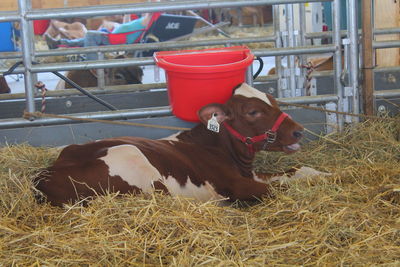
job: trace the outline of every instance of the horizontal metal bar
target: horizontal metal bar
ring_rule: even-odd
[[[321,45],[319,46],[304,46],[284,48],[276,48],[262,49],[258,49],[252,50],[253,54],[256,56],[279,56],[292,55],[307,54],[328,53],[332,53],[336,51],[336,47],[333,45]]]
[[[149,57],[145,57],[141,58],[133,58],[125,59],[121,60],[121,59],[90,61],[76,62],[68,62],[52,63],[33,65],[30,71],[34,73],[47,72],[57,71],[72,70],[84,70],[88,69],[109,68],[121,67],[132,66],[137,66],[150,65],[154,64],[154,60]],[[13,74],[17,74],[24,73],[24,67],[19,67],[14,70]],[[4,71],[6,69],[0,69],[0,73]]]
[[[331,31],[327,31],[323,32],[317,32],[305,33],[305,37],[308,39],[321,38],[327,38],[332,37],[333,32]],[[343,37],[347,36],[347,31],[345,30],[340,31],[341,37]]]
[[[124,45],[122,46],[110,46],[94,47],[63,49],[48,51],[41,51],[36,53],[35,56],[40,57],[55,56],[75,54],[80,54],[90,52],[107,52],[118,51],[139,50],[143,50],[175,48],[181,48],[198,46],[219,45],[262,42],[271,42],[275,38],[272,36],[265,37],[241,38],[207,40],[192,42],[194,41],[175,42],[171,43],[167,42],[157,43],[157,45],[151,44]],[[297,54],[310,54],[334,52],[335,51],[335,47],[331,45],[324,45],[318,47],[314,46],[290,48],[270,48],[267,50],[252,50],[256,56],[275,56]],[[81,64],[71,63],[53,63],[56,64],[61,64],[66,68],[61,68],[57,70],[88,69],[89,67],[82,68],[74,66]],[[0,52],[0,57],[6,59],[19,58],[23,55],[19,52],[15,53],[8,53],[4,56]],[[90,63],[81,63],[86,65],[90,65],[91,69],[95,65],[99,68],[103,67],[107,68],[108,64],[104,65],[99,61],[90,61]],[[149,65],[154,64],[148,60],[144,60],[142,65]],[[16,68],[14,73],[23,73],[23,68]],[[0,73],[4,72],[8,69],[0,68]],[[134,63],[134,65],[140,65],[140,63]],[[40,69],[34,66],[32,69]],[[40,73],[44,71],[36,71]],[[126,66],[132,63],[130,63],[125,65]],[[109,63],[111,60],[107,60]]]
[[[77,62],[70,62],[52,63],[33,65],[31,69],[32,73],[46,72],[57,71],[90,69],[105,68],[122,67],[140,65],[138,66],[149,65],[154,65],[154,60],[150,57],[144,57],[142,58],[114,59],[108,60],[89,61]],[[320,46],[311,46],[291,48],[274,48],[251,50],[257,56],[279,56],[286,55],[305,54],[326,53],[335,51],[335,46],[331,45],[324,45]],[[24,68],[20,67],[15,69],[14,73],[16,74],[24,72]],[[0,69],[0,73],[6,71],[6,69]]]
[[[22,52],[0,52],[0,58],[3,59],[11,59],[22,58]]]
[[[284,102],[290,104],[315,104],[319,103],[336,102],[338,101],[338,99],[337,95],[320,95],[318,96],[306,96],[287,98],[277,98],[278,101]]]
[[[168,116],[173,115],[169,107],[160,107],[158,108],[147,108],[132,110],[125,110],[115,111],[101,112],[81,113],[69,116],[79,119],[89,119],[112,120],[132,119],[139,118],[145,118],[157,116]],[[57,125],[77,123],[83,123],[86,121],[75,120],[60,118],[41,118],[30,121],[25,119],[17,118],[9,119],[0,120],[0,129],[8,129],[26,127]]]
[[[93,47],[72,48],[43,51],[36,51],[34,56],[38,57],[59,56],[75,54],[82,54],[92,52],[102,52],[102,53],[118,51],[152,50],[163,50],[171,48],[180,48],[200,46],[223,45],[249,43],[274,42],[276,37],[273,34],[268,36],[260,37],[234,38],[226,39],[227,38],[222,38],[210,40],[182,41],[169,41],[157,43],[134,44],[130,45],[117,45]],[[20,52],[5,52],[0,54],[0,58],[7,59],[20,58],[23,54]],[[307,34],[306,38],[318,38],[331,37],[331,32],[321,32],[319,33],[313,33]],[[345,36],[347,32],[343,31],[342,34]]]
[[[125,45],[116,45],[93,47],[72,48],[43,51],[37,51],[35,54],[36,57],[40,57],[59,56],[75,54],[82,54],[92,52],[102,52],[102,53],[118,51],[152,50],[163,50],[171,48],[180,48],[200,46],[225,45],[229,45],[245,43],[251,43],[272,42],[275,40],[275,36],[266,36],[264,37],[233,38],[228,39],[224,38],[209,40],[183,41],[169,41],[157,43],[152,43]],[[21,58],[23,53],[19,52],[6,52],[4,53],[0,53],[0,58],[6,59]]]
[[[400,72],[400,66],[394,66],[390,67],[378,67],[374,68],[374,72],[378,73],[387,72]]]
[[[79,119],[89,119],[112,120],[143,118],[158,116],[168,116],[173,115],[169,107],[160,107],[156,108],[148,108],[132,110],[109,111],[105,112],[101,112],[81,113],[69,116]],[[8,129],[26,127],[57,125],[77,123],[84,123],[85,121],[60,118],[41,118],[31,121],[19,118],[14,118],[10,119],[6,119],[0,120],[0,129]],[[280,98],[276,100],[282,101],[287,103],[306,104],[324,103],[328,102],[337,101],[338,99],[336,95],[323,95],[321,96],[312,96],[289,98]]]
[[[0,22],[11,22],[18,21],[20,20],[20,16],[19,16],[18,12],[14,11],[4,11],[0,12]]]
[[[168,87],[166,83],[152,83],[150,84],[133,84],[123,85],[107,86],[103,89],[99,89],[98,87],[91,87],[84,89],[91,93],[97,95],[111,94],[120,93],[126,93],[142,91],[146,91],[155,89],[160,90]],[[84,95],[77,90],[71,89],[61,89],[59,90],[50,90],[46,91],[46,98],[57,97],[71,96],[80,95]],[[0,94],[0,104],[2,100],[6,101],[11,99],[13,100],[20,99],[20,100],[25,98],[25,93],[17,93],[15,94]],[[34,97],[41,97],[40,92]]]
[[[106,53],[104,52],[124,51],[147,50],[164,50],[170,48],[179,48],[199,46],[224,45],[232,44],[251,43],[272,42],[275,40],[275,36],[267,36],[263,37],[232,38],[228,39],[224,38],[209,40],[183,41],[169,41],[154,43],[143,43],[127,45],[112,45],[108,46],[88,47],[76,48],[60,49],[48,51],[39,51],[35,53],[35,56],[43,57],[44,56],[54,56],[74,54],[81,54],[91,52],[99,52]]]
[[[386,28],[374,29],[373,33],[376,35],[387,34],[396,34],[400,33],[400,28],[396,27],[392,27],[394,28]]]
[[[391,98],[400,97],[400,89],[393,89],[391,90],[382,90],[376,91],[374,92],[374,96],[378,98]]]
[[[373,48],[376,49],[389,48],[393,48],[400,47],[400,41],[373,41]]]
[[[194,10],[201,9],[223,8],[228,7],[253,6],[283,4],[297,3],[320,2],[329,2],[333,0],[253,0],[229,0],[207,1],[196,0],[194,1],[158,2],[159,3],[143,3],[120,5],[116,5],[98,6],[69,8],[49,9],[33,10],[27,13],[26,17],[28,20],[43,19],[78,17],[85,17],[102,16],[134,13],[163,12],[186,10],[189,8]]]
[[[373,69],[374,73],[378,73],[393,72],[400,72],[400,66],[394,66],[390,67],[376,67]],[[313,77],[321,77],[332,76],[333,74],[333,70],[320,71],[314,70],[311,75]]]

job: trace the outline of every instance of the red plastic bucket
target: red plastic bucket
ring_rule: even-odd
[[[254,57],[249,48],[245,46],[234,46],[236,47],[215,48],[200,50],[168,51],[156,52],[154,58],[157,65],[165,70],[170,104],[174,115],[184,120],[196,122],[198,121],[197,111],[205,105],[212,103],[224,103],[231,97],[233,89],[235,86],[245,81],[246,71],[247,67],[252,63]]]

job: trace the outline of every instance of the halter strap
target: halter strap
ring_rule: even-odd
[[[288,113],[282,112],[279,116],[270,130],[268,130],[263,134],[252,137],[246,137],[242,135],[230,126],[227,122],[223,122],[224,127],[235,137],[238,139],[247,146],[250,154],[254,154],[255,153],[254,144],[261,141],[265,141],[265,148],[268,143],[273,143],[276,139],[277,135],[277,131],[284,120],[290,115],[286,114]]]

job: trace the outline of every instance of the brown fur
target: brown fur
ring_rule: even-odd
[[[49,202],[54,205],[60,205],[107,192],[136,193],[141,189],[127,184],[120,176],[109,177],[107,164],[98,158],[105,156],[109,148],[125,144],[132,145],[138,148],[163,177],[172,176],[183,188],[187,184],[189,177],[191,182],[198,187],[208,182],[218,194],[231,200],[254,200],[266,196],[270,196],[270,189],[268,184],[255,181],[252,172],[252,162],[255,154],[249,153],[247,146],[234,137],[222,125],[219,134],[207,130],[205,125],[208,119],[215,114],[218,120],[225,121],[245,136],[254,136],[259,135],[270,129],[281,112],[272,97],[268,95],[273,107],[256,98],[247,98],[243,96],[233,96],[225,105],[217,104],[211,104],[204,107],[199,111],[199,117],[203,123],[196,126],[191,130],[183,132],[177,136],[179,141],[159,140],[152,140],[135,137],[124,137],[107,139],[80,145],[71,145],[63,149],[55,163],[36,179],[36,187],[46,195]],[[285,151],[285,147],[298,142],[301,137],[295,137],[294,133],[303,130],[302,126],[287,117],[279,128],[276,141],[268,146],[266,150],[275,151]],[[168,189],[160,182],[155,182],[154,189],[168,193]],[[259,142],[253,146],[257,151],[262,150],[263,142]],[[136,164],[133,158],[131,164]]]
[[[6,77],[0,76],[0,94],[4,94],[12,92],[11,91],[9,87],[5,78]]]
[[[141,67],[137,66],[131,66],[127,67],[120,67],[105,69],[105,85],[108,86],[116,85],[137,84],[141,84],[143,76],[143,71]],[[96,70],[76,70],[70,71],[66,73],[66,77],[73,81],[82,87],[97,87],[98,85],[96,73]],[[70,89],[74,87],[69,84],[61,80],[56,89]],[[117,56],[116,59],[121,59],[126,58],[123,56]]]

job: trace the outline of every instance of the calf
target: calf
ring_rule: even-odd
[[[5,78],[6,77],[0,76],[0,94],[4,94],[12,92],[11,91]]]
[[[108,86],[124,85],[131,84],[142,84],[143,75],[143,71],[141,67],[137,66],[130,66],[126,67],[119,67],[107,69],[104,70],[105,74],[105,85]],[[95,69],[91,69],[89,70],[73,70],[66,73],[66,77],[73,81],[82,87],[98,87],[98,79],[97,74]],[[63,80],[60,80],[55,89],[70,89],[74,88],[73,86]]]
[[[45,194],[52,205],[60,205],[108,192],[133,193],[149,193],[159,190],[171,195],[180,195],[203,201],[220,199],[235,200],[253,200],[270,195],[270,185],[259,181],[252,171],[252,162],[257,151],[265,150],[291,153],[299,150],[303,127],[294,121],[285,113],[280,110],[272,96],[263,93],[243,83],[237,88],[226,104],[210,104],[203,107],[198,113],[201,123],[190,130],[182,132],[172,138],[161,140],[152,140],[135,137],[123,137],[106,139],[81,145],[70,145],[63,149],[55,163],[35,180],[36,187]]]

